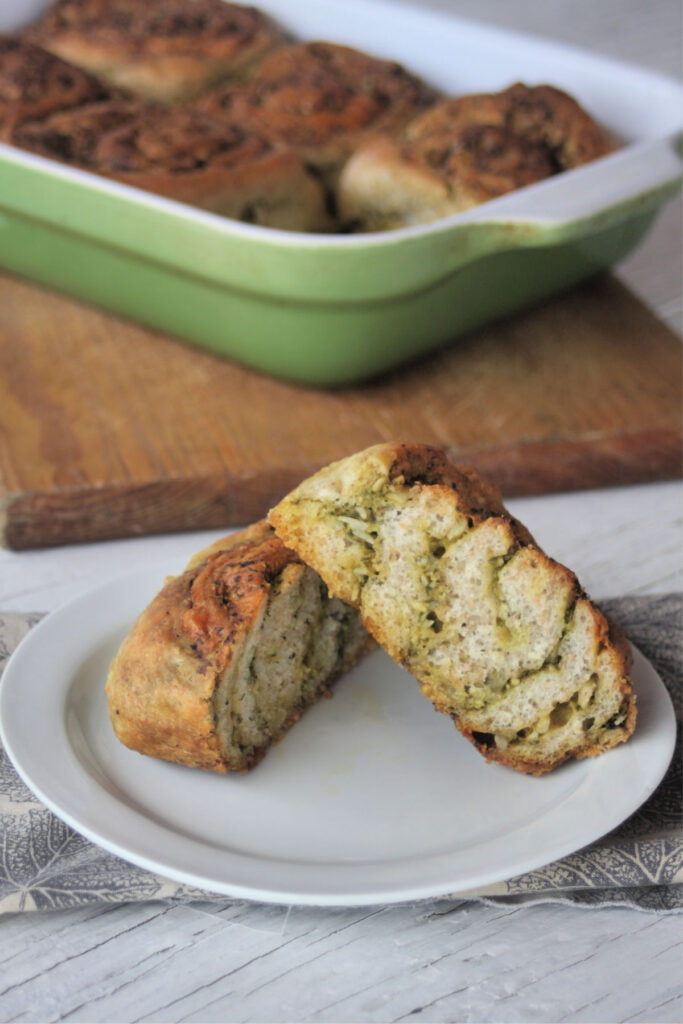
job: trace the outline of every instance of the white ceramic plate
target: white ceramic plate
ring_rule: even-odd
[[[23,779],[49,808],[83,835],[127,860],[171,878],[223,894],[274,902],[325,905],[354,905],[402,901],[466,891],[529,871],[582,847],[618,825],[650,795],[664,775],[674,748],[675,720],[669,696],[651,665],[636,651],[635,676],[640,718],[633,740],[598,759],[571,763],[540,779],[488,764],[421,695],[414,680],[382,653],[374,653],[337,685],[334,699],[315,705],[250,775],[220,776],[148,759],[119,745],[110,726],[103,687],[109,662],[136,615],[157,591],[165,570],[149,569],[108,583],[50,615],[27,636],[6,667],[0,695],[0,721],[3,743]]]

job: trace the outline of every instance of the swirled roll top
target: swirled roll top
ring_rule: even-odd
[[[244,221],[293,230],[323,231],[330,224],[321,185],[295,154],[275,147],[267,138],[243,125],[220,120],[202,111],[182,106],[155,106],[127,101],[110,101],[58,113],[39,122],[28,123],[15,131],[12,141],[15,145],[122,182]]]
[[[139,617],[111,665],[107,682],[108,707],[117,737],[130,748],[149,756],[218,772],[248,770],[296,722],[304,710],[323,695],[338,676],[352,665],[373,645],[354,610],[331,598],[323,582],[262,522],[219,540],[193,558],[183,574],[170,579]]]
[[[0,35],[0,140],[6,141],[18,125],[30,120],[40,119],[56,111],[103,99],[108,95],[106,87],[90,75],[67,63],[41,48],[4,35]]]
[[[26,35],[28,39],[112,83],[146,99],[168,102],[193,97],[219,79],[242,77],[270,49],[287,41],[285,33],[274,21],[256,8],[214,0],[166,0],[161,4],[132,0],[58,0]]]
[[[396,62],[377,58],[352,48],[325,42],[308,42],[280,48],[265,58],[255,70],[253,78],[240,89],[222,88],[207,95],[202,102],[204,109],[255,125],[270,138],[297,150],[308,162],[333,174],[361,142],[378,132],[395,132],[436,100],[436,92]]]
[[[608,154],[615,146],[608,132],[589,115],[575,99],[562,90],[549,85],[528,86],[523,83],[516,83],[499,93],[493,94],[476,94],[444,100],[435,105],[421,117],[414,120],[406,133],[409,140],[423,139],[437,132],[447,131],[456,136],[462,131],[477,126],[490,126],[505,130],[526,144],[539,146],[553,163],[553,171],[571,169]]]
[[[360,230],[381,230],[429,222],[456,213],[608,154],[615,147],[609,134],[589,116],[573,98],[548,84],[530,87],[519,82],[498,94],[478,94],[442,100],[409,123],[401,138],[379,137],[358,148],[344,170],[339,185],[339,206],[344,218]]]

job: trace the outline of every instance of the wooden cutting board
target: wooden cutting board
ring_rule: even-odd
[[[530,312],[477,332],[432,356],[371,383],[327,392],[279,382],[12,277],[0,277],[0,537],[5,547],[22,548],[187,529],[228,527],[258,518],[286,491],[324,463],[378,442],[398,438],[444,445],[459,462],[475,464],[509,496],[678,477],[681,467],[681,345],[679,339],[620,284],[610,277],[599,278]]]

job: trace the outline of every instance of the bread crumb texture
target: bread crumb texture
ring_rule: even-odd
[[[278,740],[311,704],[329,691],[329,686],[372,645],[357,612],[337,599],[331,599],[324,582],[275,536],[264,521],[220,540],[194,557],[183,574],[170,579],[137,621],[111,665],[107,683],[110,717],[119,740],[136,751],[161,759],[220,772],[247,770],[259,761],[270,744]]]
[[[571,757],[594,756],[629,738],[636,722],[635,698],[629,676],[631,657],[628,642],[584,594],[573,572],[548,557],[535,543],[528,530],[507,512],[496,489],[480,479],[474,470],[453,467],[442,450],[418,444],[382,444],[331,465],[304,482],[271,511],[270,520],[280,538],[323,578],[332,593],[358,609],[367,628],[391,656],[417,677],[422,691],[488,759],[534,775],[544,773]]]

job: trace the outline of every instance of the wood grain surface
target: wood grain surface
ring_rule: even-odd
[[[681,345],[675,335],[620,284],[606,275],[534,310],[480,331],[417,363],[364,385],[327,391],[283,383],[12,277],[0,277],[0,531],[5,547],[24,548],[187,529],[223,527],[257,519],[290,488],[321,465],[379,441],[402,438],[443,445],[460,463],[473,463],[510,496],[661,479],[679,474],[681,445]]]

